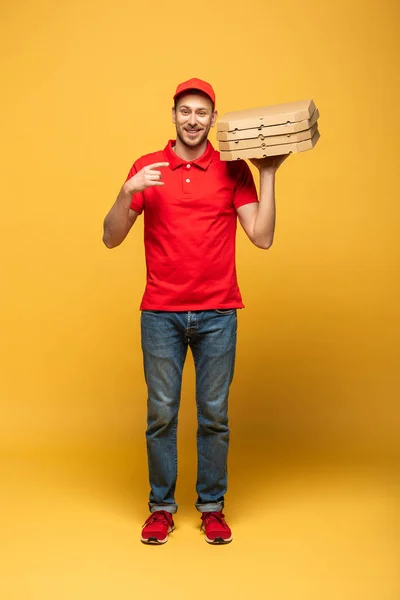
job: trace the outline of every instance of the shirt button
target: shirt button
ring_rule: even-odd
[[[190,179],[186,179],[186,182],[189,183],[190,183]]]
[[[188,164],[185,166],[189,169],[191,165],[189,164]]]

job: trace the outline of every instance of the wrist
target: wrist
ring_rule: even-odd
[[[122,207],[126,207],[130,206],[132,196],[133,192],[132,191],[129,187],[124,184],[119,193],[117,199],[117,203]]]
[[[122,187],[120,193],[121,196],[130,196],[137,191],[132,185],[133,184],[129,184],[129,179]]]
[[[269,167],[265,167],[260,169],[260,177],[272,178],[274,177],[276,172],[276,168]]]

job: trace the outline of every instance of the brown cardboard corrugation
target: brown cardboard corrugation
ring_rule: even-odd
[[[287,123],[282,125],[270,126],[262,126],[255,128],[246,129],[242,130],[226,131],[217,132],[217,141],[235,141],[238,139],[248,139],[261,137],[266,137],[278,135],[283,135],[300,132],[310,129],[317,121],[320,115],[318,109],[316,109],[310,119],[304,120],[294,123]]]
[[[318,127],[316,123],[312,128],[302,132],[284,135],[272,136],[267,137],[261,136],[258,138],[223,142],[219,142],[219,147],[220,151],[241,150],[256,148],[264,149],[268,146],[280,145],[290,143],[298,143],[312,138]]]
[[[218,123],[217,131],[232,131],[236,129],[249,129],[262,126],[281,125],[287,123],[292,123],[310,119],[316,108],[313,100],[300,101],[239,111],[224,114]]]
[[[264,149],[260,148],[255,148],[242,150],[228,151],[224,151],[220,152],[220,156],[221,160],[226,161],[240,160],[254,158],[260,158],[285,154],[303,152],[314,148],[320,137],[319,131],[317,129],[312,139],[309,139],[301,142],[277,145],[273,146],[268,146]]]

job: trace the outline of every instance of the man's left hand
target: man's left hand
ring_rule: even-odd
[[[261,171],[269,171],[275,173],[276,171],[287,158],[291,154],[284,154],[286,155],[271,156],[260,159],[250,159],[250,162],[254,165]]]

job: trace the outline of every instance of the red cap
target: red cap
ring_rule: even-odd
[[[182,83],[178,85],[174,96],[174,100],[180,95],[185,92],[191,90],[198,90],[204,93],[209,97],[215,105],[215,93],[211,85],[204,81],[197,78],[193,78],[189,80]]]

